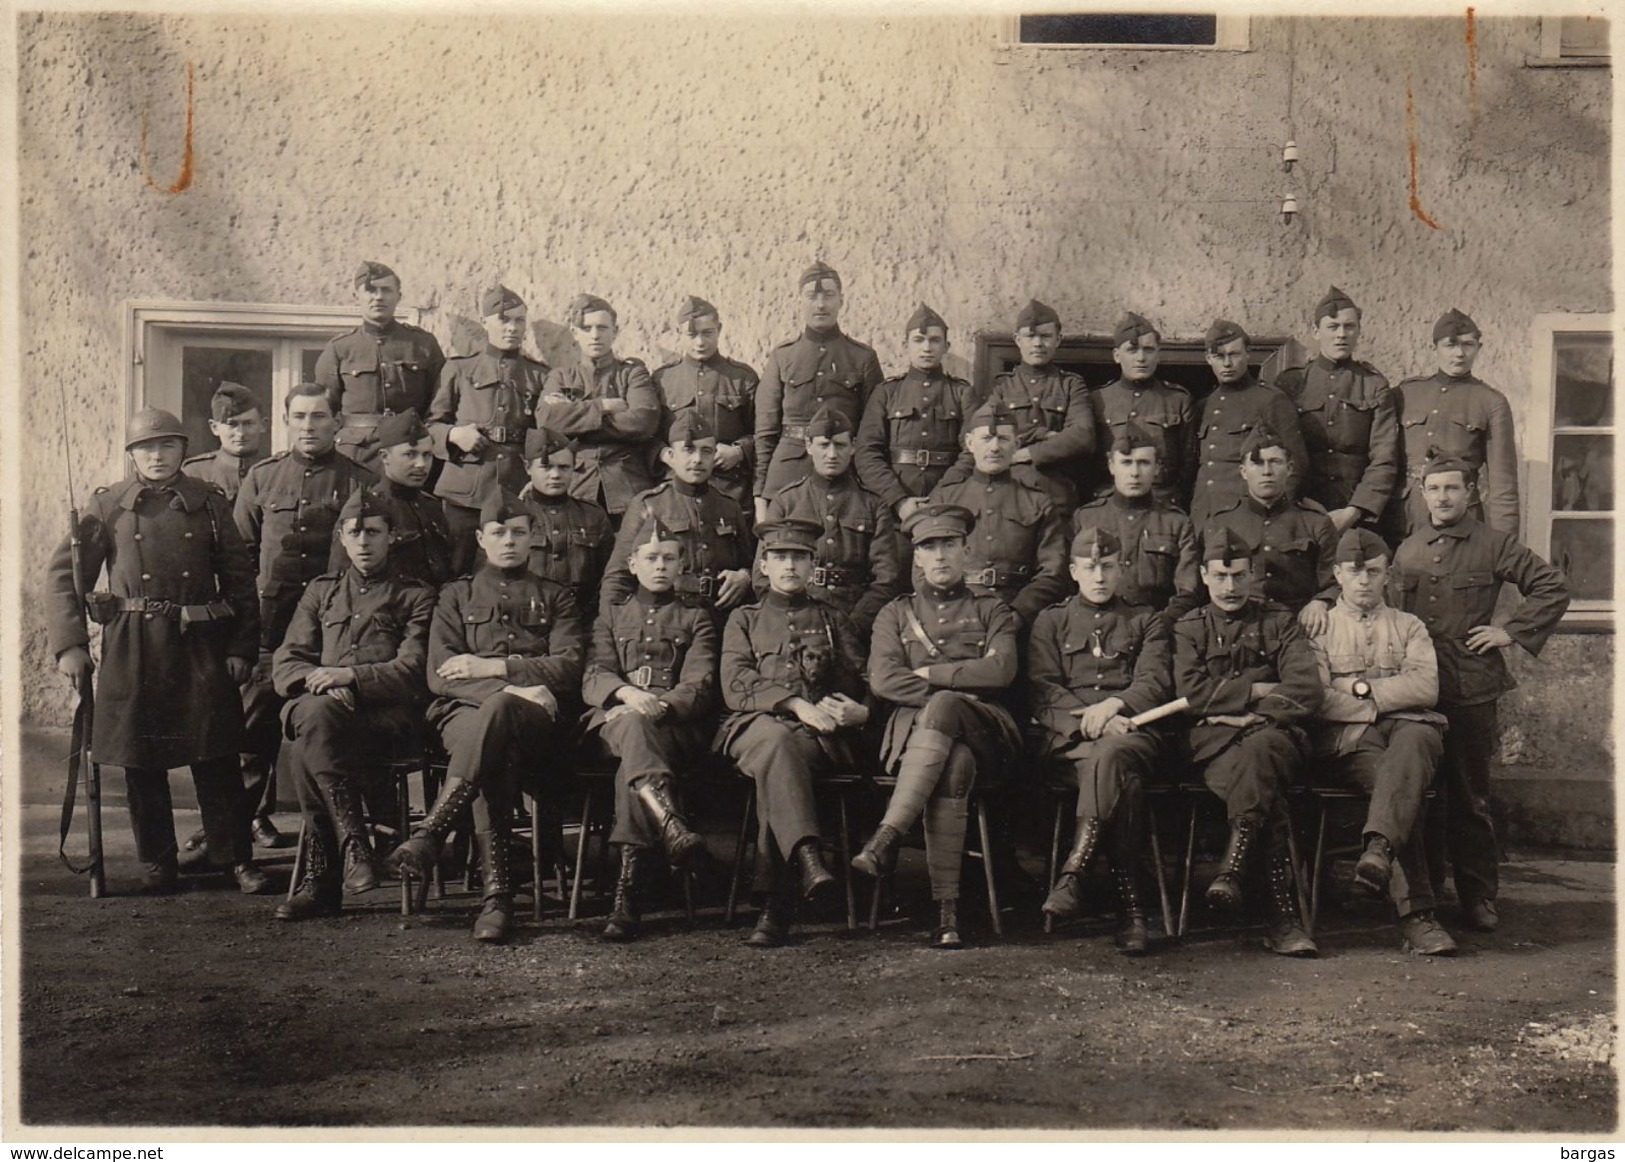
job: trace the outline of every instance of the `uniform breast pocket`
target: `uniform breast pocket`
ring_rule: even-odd
[[[1314,541],[1307,537],[1293,537],[1277,543],[1276,552],[1293,557],[1307,557],[1312,554],[1316,546]]]
[[[464,607],[461,617],[465,646],[472,652],[478,652],[494,644],[498,629],[494,608],[481,606]]]
[[[1472,570],[1455,574],[1451,580],[1451,586],[1455,591],[1458,600],[1468,599],[1487,590],[1496,583],[1492,572],[1485,570]]]
[[[974,630],[956,630],[949,635],[944,652],[950,657],[956,660],[972,660],[985,657],[987,649],[987,635],[982,629]]]
[[[356,646],[355,659],[358,663],[379,663],[391,660],[396,656],[402,636],[400,624],[392,618],[374,618],[367,627]]]
[[[1328,657],[1328,667],[1332,677],[1342,677],[1363,675],[1366,671],[1366,661],[1359,653],[1330,653]]]
[[[844,538],[861,546],[866,545],[873,536],[875,531],[875,524],[869,517],[842,517],[839,522]]]
[[[1166,583],[1171,581],[1176,571],[1178,558],[1178,544],[1170,537],[1146,535],[1141,542],[1141,560],[1145,569],[1160,583]]]

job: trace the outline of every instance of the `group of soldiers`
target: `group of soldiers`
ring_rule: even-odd
[[[514,927],[510,829],[521,793],[556,797],[575,755],[617,762],[614,828],[621,863],[605,939],[633,939],[652,861],[688,868],[705,850],[681,784],[709,750],[756,782],[760,913],[750,944],[784,944],[797,911],[834,888],[814,798],[821,778],[841,771],[876,775],[890,798],[850,870],[885,879],[917,823],[937,914],[932,946],[960,946],[959,883],[973,796],[1006,802],[1031,778],[1077,789],[1076,835],[1041,907],[1053,917],[1079,914],[1084,876],[1103,852],[1119,893],[1118,947],[1145,952],[1146,786],[1195,772],[1225,804],[1229,839],[1206,900],[1233,911],[1260,897],[1276,953],[1314,955],[1295,904],[1285,789],[1308,776],[1370,793],[1355,884],[1392,901],[1406,948],[1427,955],[1455,950],[1434,909],[1449,858],[1465,926],[1495,929],[1498,852],[1487,801],[1498,697],[1513,685],[1500,651],[1513,643],[1537,653],[1569,603],[1563,575],[1519,543],[1515,442],[1506,398],[1471,374],[1483,337],[1470,317],[1451,309],[1432,328],[1436,372],[1395,387],[1356,355],[1361,310],[1335,287],[1313,309],[1314,359],[1258,383],[1245,329],[1221,318],[1204,337],[1215,384],[1201,397],[1156,378],[1161,334],[1145,317],[1127,313],[1112,335],[1120,377],[1096,390],[1057,366],[1062,320],[1035,300],[1014,319],[1021,362],[982,391],[943,370],[950,328],[925,305],[904,323],[908,368],[886,379],[873,349],[841,332],[842,278],[815,262],[796,287],[803,333],[772,350],[761,373],[720,353],[720,312],[690,296],[673,319],[683,355],[653,372],[614,351],[618,315],[604,299],[582,294],[567,309],[580,359],[553,369],[523,354],[528,306],[504,286],[480,296],[485,349],[447,360],[432,334],[395,319],[401,281],[374,261],[354,276],[362,325],[332,342],[283,404],[290,449],[265,457],[267,421],[245,387],[222,383],[210,405],[219,450],[190,458],[178,418],[146,408],[127,425],[131,478],[95,492],[75,536],[51,562],[49,640],[62,672],[78,683],[90,676],[88,619],[103,626],[94,755],[122,768],[146,891],[173,892],[181,872],[231,867],[244,893],[269,890],[252,845],[275,846],[276,774],[297,789],[309,855],[279,919],[323,917],[389,875],[431,877],[448,833],[472,825],[484,898],[472,935],[501,942]],[[442,748],[447,779],[420,823],[387,854],[375,850],[368,805],[388,759]],[[191,766],[204,827],[180,848],[171,817],[167,771]],[[1522,598],[1495,621],[1504,585]]]

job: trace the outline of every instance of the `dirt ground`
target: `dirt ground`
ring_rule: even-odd
[[[527,919],[510,946],[478,947],[468,936],[474,899],[457,892],[406,921],[389,889],[349,902],[343,917],[287,926],[271,919],[274,898],[243,898],[226,879],[198,880],[175,898],[140,899],[123,806],[106,809],[111,897],[96,902],[56,861],[51,774],[36,774],[21,817],[21,1104],[25,1130],[60,1124],[249,1126],[524,1125],[876,1128],[1465,1131],[1578,1135],[1616,1128],[1613,864],[1516,852],[1504,870],[1502,931],[1492,937],[1458,933],[1463,955],[1451,960],[1408,957],[1377,905],[1324,906],[1318,960],[1284,960],[1261,949],[1260,930],[1214,929],[1198,908],[1195,933],[1136,962],[1113,951],[1107,922],[1081,922],[1044,935],[1032,900],[1016,902],[999,943],[973,911],[967,950],[949,954],[925,948],[923,914],[893,916],[878,934],[848,934],[838,914],[802,926],[793,946],[765,953],[742,945],[749,918],[728,930],[710,893],[692,931],[676,909],[653,917],[644,939],[627,947],[600,943],[596,918],[571,927],[554,899],[540,928]],[[902,892],[924,896],[919,852],[906,852]],[[292,855],[280,851],[265,862],[285,885]],[[184,835],[196,812],[176,811]]]

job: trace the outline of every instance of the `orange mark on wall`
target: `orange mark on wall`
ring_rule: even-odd
[[[1409,175],[1409,206],[1416,218],[1432,229],[1441,229],[1440,224],[1427,214],[1420,202],[1418,190],[1419,165],[1418,160],[1419,142],[1411,81],[1408,74],[1406,93],[1406,117],[1408,141]]]
[[[170,194],[178,194],[189,188],[192,183],[194,174],[194,153],[193,142],[194,120],[194,75],[193,62],[187,61],[187,91],[182,166],[178,177],[174,183],[166,186],[155,180],[151,172],[147,150],[148,134],[148,114],[143,110],[140,147],[142,172],[145,180],[151,188]]]
[[[1469,88],[1469,104],[1470,118],[1476,121],[1477,105],[1477,52],[1476,29],[1476,9],[1470,5],[1466,10],[1465,34],[1468,58]]]

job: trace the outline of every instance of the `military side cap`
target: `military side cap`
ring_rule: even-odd
[[[1160,340],[1160,333],[1145,317],[1133,312],[1127,312],[1115,324],[1113,334],[1113,347],[1132,342],[1137,342],[1140,337],[1149,334],[1155,336]]]
[[[139,410],[129,417],[126,426],[124,447],[128,450],[141,442],[168,437],[178,437],[185,441],[189,438],[180,420],[170,412],[157,408],[147,407]]]
[[[1358,310],[1357,306],[1347,294],[1335,286],[1331,286],[1315,307],[1312,321],[1317,324],[1322,317],[1333,317],[1343,310],[1350,309]]]
[[[373,432],[373,442],[380,451],[401,444],[414,444],[429,437],[429,433],[414,408],[384,416]]]
[[[1111,446],[1111,451],[1123,455],[1130,455],[1136,448],[1149,447],[1158,450],[1160,455],[1160,445],[1156,437],[1146,428],[1134,420],[1128,420],[1117,434]]]
[[[686,408],[678,413],[669,426],[666,440],[667,444],[673,446],[716,437],[715,428],[699,408]]]
[[[528,509],[518,497],[504,488],[493,488],[486,493],[480,506],[479,517],[481,528],[493,522],[504,523],[515,517],[523,516],[528,519],[531,515]]]
[[[1016,422],[1013,415],[1001,399],[994,397],[985,402],[974,411],[966,431],[973,432],[985,429],[995,432],[998,427],[1007,426],[1014,427]]]
[[[256,408],[260,405],[248,388],[235,382],[223,381],[216,389],[211,398],[210,406],[211,418],[217,422],[221,422]]]
[[[672,543],[680,544],[679,537],[656,515],[651,515],[648,521],[639,531],[634,547]]]
[[[798,283],[798,289],[808,283],[828,279],[834,280],[838,288],[842,285],[841,277],[834,269],[821,261],[815,261],[801,273]]]
[[[817,438],[832,438],[837,434],[854,432],[854,428],[851,419],[842,411],[826,403],[817,410],[807,424],[805,434],[808,441]]]
[[[948,329],[946,322],[938,313],[926,304],[920,303],[905,325],[905,336],[917,330],[922,331],[930,327],[940,327],[946,333]]]
[[[1464,481],[1470,482],[1475,479],[1476,470],[1473,464],[1459,455],[1442,450],[1435,446],[1429,446],[1421,474],[1424,480],[1429,476],[1454,471],[1462,472]]]
[[[1216,351],[1221,345],[1240,339],[1245,343],[1250,343],[1250,338],[1244,329],[1238,324],[1232,321],[1220,318],[1215,320],[1206,331],[1204,337],[1205,349],[1210,352]]]
[[[350,495],[341,509],[338,522],[341,529],[354,520],[362,520],[372,517],[381,517],[393,523],[389,507],[376,490],[370,487],[356,488]]]
[[[757,528],[756,533],[763,551],[801,551],[814,554],[822,529],[820,525],[810,521],[795,519],[784,519],[779,521],[767,522]]]
[[[1210,526],[1203,534],[1202,541],[1201,564],[1216,562],[1229,565],[1239,560],[1250,560],[1254,552],[1254,547],[1227,523]]]
[[[393,277],[399,281],[395,272],[385,264],[369,260],[361,262],[354,275],[354,285],[358,288],[365,286],[369,283]]]
[[[1243,460],[1258,458],[1265,449],[1275,448],[1288,449],[1284,439],[1267,424],[1259,423],[1251,429],[1241,445],[1240,453]]]
[[[483,291],[480,297],[479,307],[481,318],[500,314],[507,311],[526,308],[525,302],[516,292],[500,284]]]
[[[680,330],[696,320],[707,317],[720,317],[716,307],[708,301],[693,295],[688,295],[681,302],[676,313],[676,323]]]
[[[617,317],[613,307],[605,300],[597,296],[589,294],[580,294],[571,300],[567,308],[567,323],[573,327],[581,327],[586,315],[595,312],[608,312],[613,319]]]
[[[903,531],[910,537],[912,544],[917,545],[934,538],[951,537],[967,537],[975,525],[975,515],[970,510],[958,505],[946,504],[928,504],[917,509],[903,527]]]
[[[1352,527],[1342,534],[1337,544],[1334,563],[1350,565],[1360,569],[1369,561],[1387,557],[1389,553],[1387,546],[1378,535],[1366,528]]]
[[[1060,325],[1060,319],[1057,312],[1051,307],[1032,298],[1018,313],[1015,324],[1015,331],[1033,328],[1049,323]]]
[[[1120,553],[1122,548],[1120,539],[1111,530],[1096,526],[1081,528],[1072,540],[1070,552],[1072,557],[1097,561],[1101,558]]]
[[[1432,340],[1435,344],[1445,337],[1458,337],[1466,335],[1481,335],[1481,330],[1471,317],[1452,307],[1443,314],[1434,325],[1432,333]]]
[[[527,462],[550,458],[558,453],[571,451],[572,445],[567,437],[553,428],[543,427],[529,430],[525,434],[523,454]]]

